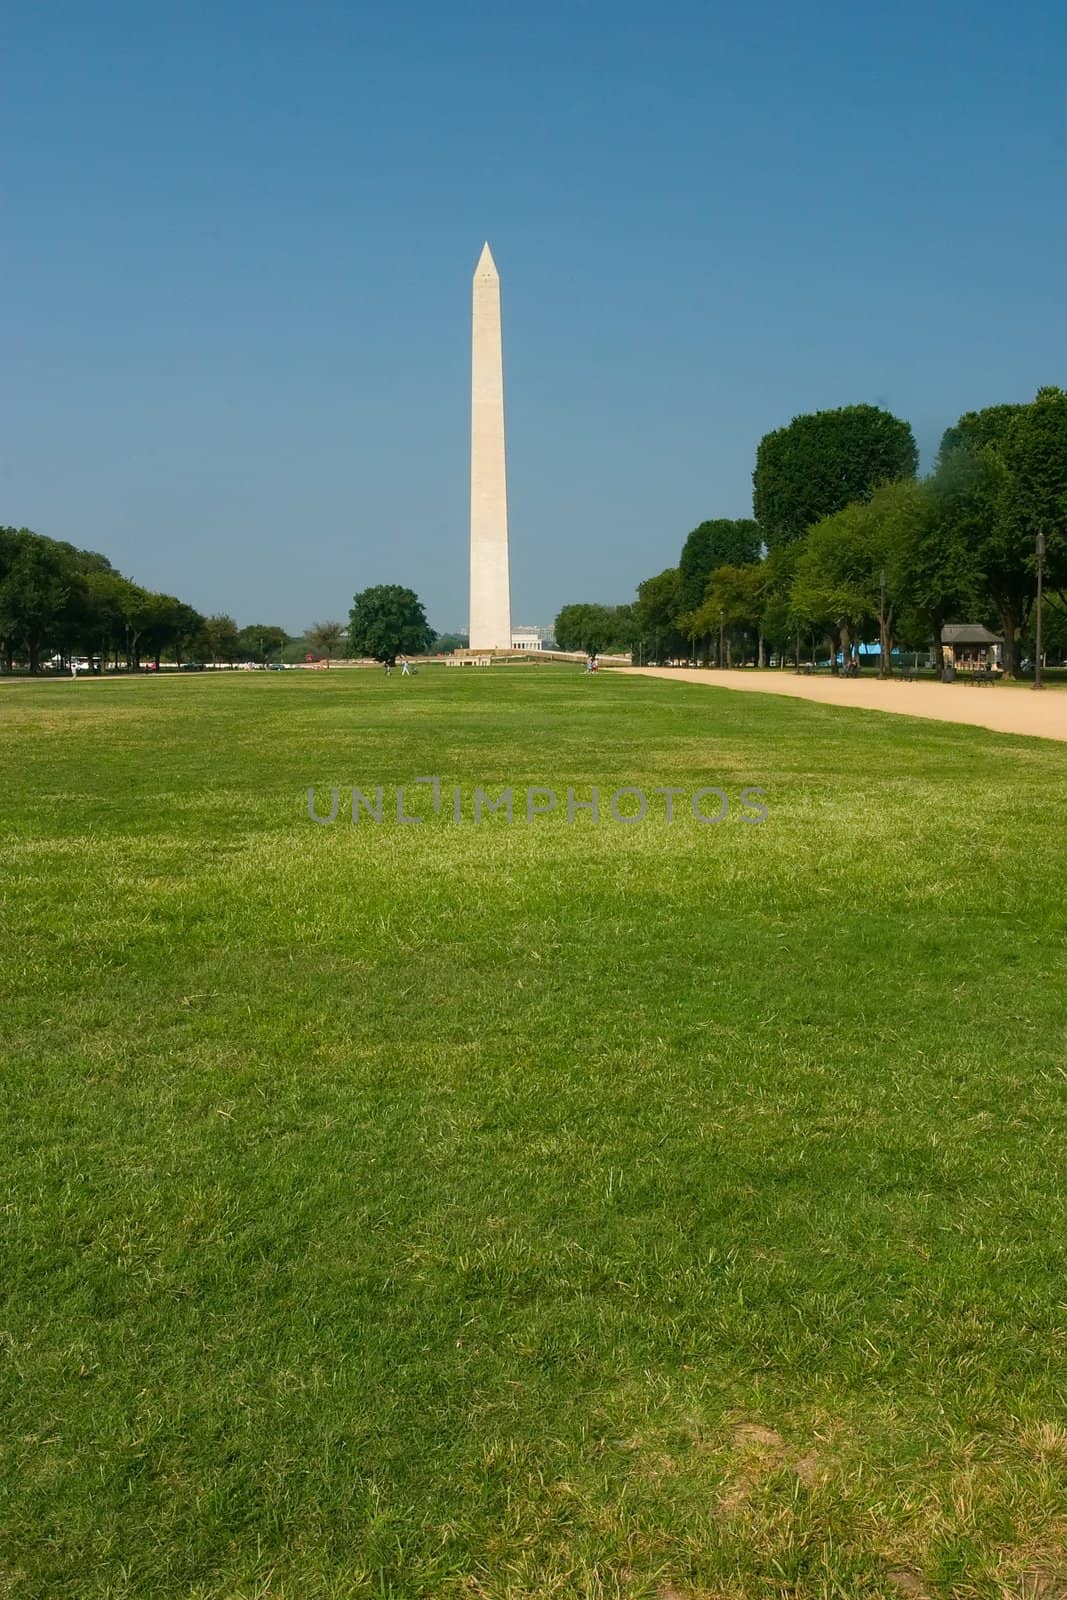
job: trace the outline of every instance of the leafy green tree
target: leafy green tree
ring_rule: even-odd
[[[422,605],[414,591],[400,585],[379,585],[367,589],[355,595],[350,617],[349,632],[350,646],[353,656],[368,656],[379,661],[394,660],[398,654],[421,654],[427,649],[433,637]]]
[[[939,465],[935,482],[943,524],[953,539],[966,545],[973,556],[979,593],[994,612],[1003,643],[1003,664],[1007,678],[1020,677],[1018,641],[1027,624],[1036,589],[1035,575],[1030,566],[1031,552],[1023,547],[1001,513],[1011,491],[1010,479],[999,451],[986,446],[973,454],[965,445],[947,456]]]
[[[824,627],[830,634],[835,662],[839,648],[847,661],[853,654],[856,646],[878,620],[877,551],[872,547],[870,518],[866,506],[857,503],[822,520],[808,531],[799,554],[792,596],[794,614],[810,628]]]
[[[1054,591],[1049,591],[1049,604],[1044,607],[1042,626],[1042,653],[1048,665],[1067,664],[1067,608]],[[1035,623],[1035,612],[1031,611],[1027,628],[1020,641],[1020,649],[1030,660],[1034,658],[1036,650]]]
[[[237,659],[240,652],[239,643],[239,632],[235,620],[227,614],[216,614],[208,617],[204,622],[199,642],[216,665],[223,662],[231,663]]]
[[[658,661],[685,654],[686,645],[685,638],[678,626],[679,607],[678,600],[680,575],[678,567],[673,567],[645,580],[638,585],[636,602],[633,608],[636,638],[642,642],[653,660]]]
[[[311,649],[325,656],[328,665],[341,646],[346,637],[346,630],[344,624],[334,621],[314,623],[306,632],[305,638]]]
[[[956,423],[945,430],[940,441],[938,466],[956,451],[962,448],[974,455],[984,448],[999,446],[1010,424],[1025,408],[1024,404],[1015,403],[994,406],[963,414]]]
[[[939,672],[943,664],[942,627],[953,618],[979,609],[974,557],[932,481],[901,480],[877,490],[869,502],[865,519],[874,559],[886,576],[885,634],[881,643],[887,670],[891,670],[893,638],[902,628],[910,638],[923,637],[934,653]]]
[[[125,607],[128,597],[129,581],[111,568],[88,572],[85,579],[86,604],[81,641],[85,654],[91,657],[99,656],[104,664],[117,658],[120,647],[126,643]]]
[[[133,666],[147,649],[158,659],[161,649],[176,649],[202,623],[197,612],[174,597],[152,593],[119,574],[104,555],[22,529],[0,528],[0,591],[6,587],[6,606],[0,621],[0,650],[9,671],[16,651],[21,651],[35,672],[46,649],[67,657],[78,653],[115,659],[122,648]]]
[[[176,664],[180,667],[184,660],[189,659],[204,625],[204,618],[195,608],[181,601],[173,601],[169,622],[168,648],[173,653]]]
[[[447,632],[437,636],[433,642],[434,651],[444,654],[450,654],[455,651],[469,648],[469,637],[466,633]]]
[[[724,565],[739,566],[759,562],[761,546],[759,530],[755,521],[719,519],[702,523],[687,536],[679,559],[677,607],[679,614],[695,612],[704,601],[710,576],[715,569]]]
[[[740,647],[743,659],[746,640],[750,637],[755,643],[758,664],[762,666],[764,653],[762,629],[762,621],[765,604],[766,576],[760,564],[750,565],[722,565],[711,574],[704,604],[699,613],[706,632],[713,635],[721,624],[726,651],[726,666],[732,666],[735,648]]]
[[[3,582],[20,547],[22,537],[28,534],[29,530],[0,525],[0,583]]]
[[[124,586],[120,592],[120,606],[125,633],[127,662],[132,671],[138,669],[145,649],[151,648],[154,654],[158,649],[158,641],[161,635],[165,637],[167,626],[172,614],[172,608],[178,604],[173,598],[150,591],[128,580],[124,580]]]
[[[975,587],[992,604],[1002,637],[1005,675],[1019,677],[1019,640],[1027,626],[1036,591],[1036,536],[1045,531],[1048,550],[1047,569],[1051,588],[1067,588],[1067,544],[1063,530],[1067,504],[1067,399],[1059,389],[1042,389],[1030,406],[1000,406],[965,415],[944,435],[933,486],[945,535],[967,550],[973,563]]]
[[[758,448],[754,475],[754,511],[763,540],[770,550],[803,536],[805,530],[856,501],[866,499],[880,484],[915,476],[919,457],[910,425],[886,411],[865,404],[795,417],[789,425],[764,436]]]
[[[23,652],[33,675],[39,672],[43,651],[57,643],[65,622],[74,574],[51,543],[25,530],[14,530],[15,538],[6,544],[4,577],[0,585],[0,633],[10,660],[13,651]]]
[[[575,651],[625,653],[632,648],[635,637],[634,609],[632,605],[611,606],[589,603],[574,603],[563,607],[556,618],[554,631],[557,644],[562,651]]]
[[[174,596],[149,592],[150,599],[145,607],[147,620],[138,637],[139,650],[147,659],[151,659],[158,670],[163,652],[175,649],[177,635],[183,614],[188,609]]]
[[[238,654],[241,659],[265,663],[273,656],[278,655],[289,642],[289,636],[286,630],[277,625],[251,624],[240,629],[238,636]]]
[[[33,535],[57,553],[63,565],[73,571],[82,575],[116,571],[108,558],[98,552],[81,549],[66,541],[54,540],[42,535]]]
[[[792,610],[792,590],[802,541],[794,541],[769,552],[761,567],[761,576],[763,603],[760,626],[764,638],[778,655],[779,665],[783,666],[791,650],[799,666],[799,634],[802,630]]]
[[[0,596],[2,596],[4,584],[19,547],[19,533],[28,531],[0,525]],[[15,635],[13,617],[6,618],[0,608],[0,655],[2,655],[4,671],[10,674],[13,669],[13,659],[17,641]]]
[[[1023,555],[1029,570],[1036,572],[1036,544],[1038,533],[1044,533],[1046,541],[1045,576],[1051,589],[1067,592],[1067,396],[1061,388],[1047,387],[1039,390],[1032,404],[1020,409],[1005,431],[1000,450],[1008,476],[1000,512],[1006,535]]]

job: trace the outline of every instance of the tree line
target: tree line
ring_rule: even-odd
[[[457,635],[437,635],[428,625],[422,605],[411,590],[385,585],[356,595],[349,623],[315,622],[299,637],[279,625],[254,623],[242,627],[228,614],[205,615],[174,596],[150,591],[118,572],[106,556],[22,528],[0,527],[0,664],[8,674],[21,667],[34,674],[53,661],[89,660],[104,671],[120,666],[136,671],[144,665],[249,662],[263,665],[312,659],[329,661],[340,655],[421,654],[435,647],[446,651],[467,640]]]
[[[292,645],[288,631],[276,625],[254,624],[241,629],[227,614],[205,615],[177,597],[149,590],[120,573],[104,555],[21,528],[0,527],[0,661],[8,674],[20,666],[36,674],[48,661],[86,659],[105,669],[121,664],[135,671],[145,664],[249,660],[266,662]]]
[[[856,657],[860,643],[879,642],[885,670],[891,671],[894,648],[930,650],[941,667],[941,630],[949,621],[985,622],[1002,636],[1005,674],[1020,676],[1022,653],[1031,646],[1039,533],[1045,540],[1046,642],[1067,650],[1067,396],[1059,388],[1042,388],[1030,404],[1001,405],[967,413],[944,433],[933,472],[921,479],[911,425],[880,408],[861,405],[801,416],[760,440],[753,477],[753,518],[705,521],[687,536],[676,564],[640,583],[632,605],[568,605],[557,616],[556,639],[562,648],[635,650],[648,660],[780,661],[826,650],[833,666]]]

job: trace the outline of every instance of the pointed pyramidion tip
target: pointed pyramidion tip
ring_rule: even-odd
[[[475,277],[498,277],[498,273],[488,242],[486,241],[478,261],[475,273]]]

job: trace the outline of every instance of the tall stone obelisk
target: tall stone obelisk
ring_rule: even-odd
[[[508,531],[500,298],[500,279],[487,242],[479,258],[473,281],[471,476],[469,647],[473,650],[511,649]]]

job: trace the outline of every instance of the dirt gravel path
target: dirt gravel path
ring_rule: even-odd
[[[795,676],[791,672],[650,667],[619,667],[611,670],[641,676],[651,676],[744,692],[754,692],[982,727],[993,731],[1067,741],[1067,690],[1051,689],[1036,694],[1028,686],[948,684],[935,682]]]

